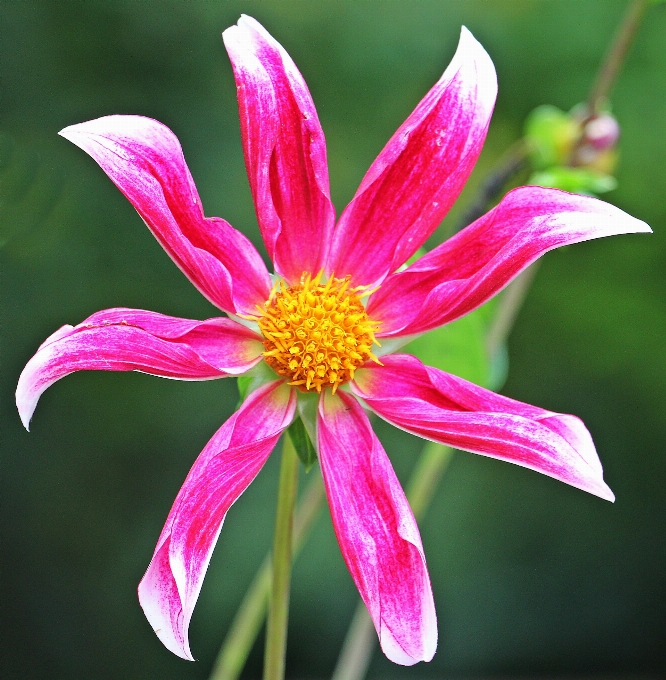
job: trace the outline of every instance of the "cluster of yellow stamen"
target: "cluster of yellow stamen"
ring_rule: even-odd
[[[326,387],[332,387],[333,394],[341,384],[353,379],[355,370],[370,359],[379,362],[372,352],[372,342],[379,344],[373,336],[379,325],[368,318],[360,298],[369,294],[367,287],[350,288],[350,278],[339,279],[332,277],[325,283],[321,283],[322,275],[321,271],[315,278],[303,273],[300,284],[288,288],[282,281],[274,287],[268,300],[260,310],[261,314],[256,320],[264,337],[265,360],[277,373],[290,379],[289,383],[307,391],[315,390],[319,392]]]

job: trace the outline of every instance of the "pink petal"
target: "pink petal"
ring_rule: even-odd
[[[443,75],[390,140],[368,171],[352,201],[343,213],[335,232],[329,268],[337,277],[351,274],[355,285],[380,283],[388,273],[395,271],[411,257],[440,223],[457,197],[471,172],[484,142],[497,92],[496,74],[490,56],[463,26],[457,51]]]
[[[46,340],[27,364],[20,376],[16,393],[17,405],[23,424],[27,428],[41,394],[60,378],[79,370],[140,371],[160,376],[188,380],[202,380],[242,374],[257,364],[262,358],[263,346],[257,335],[239,323],[226,318],[214,318],[203,322],[171,317],[148,311],[119,308],[97,312],[77,326],[63,326]]]
[[[243,15],[237,25],[224,30],[223,39],[231,61],[237,86],[242,135],[247,169],[261,232],[277,272],[291,282],[298,282],[303,272],[316,273],[323,267],[335,218],[334,209],[331,202],[324,135],[310,94],[301,74],[283,47],[254,19]]]
[[[437,623],[430,582],[418,528],[407,500],[393,469],[362,408],[351,395],[341,392],[334,396],[327,389],[320,400],[318,420],[318,442],[321,466],[335,531],[346,563],[373,620],[383,651],[391,661],[404,665],[432,660],[437,644]]]
[[[546,252],[561,246],[611,235],[652,231],[645,223],[600,200],[552,189],[528,186],[514,189],[491,211],[401,272],[389,276],[380,289],[369,299],[368,312],[371,318],[383,321],[380,336],[419,334],[452,321],[475,309],[497,293],[530,264]]]
[[[59,133],[88,153],[102,168],[133,205],[168,254],[196,287],[215,305],[227,312],[255,313],[255,305],[266,302],[271,286],[267,270],[255,248],[247,238],[222,219],[204,217],[202,205],[176,136],[166,126],[147,117],[116,115],[101,118],[66,128]]]
[[[158,541],[152,560],[138,587],[139,600],[146,616],[158,637],[168,649],[182,658],[193,660],[188,641],[188,628],[207,568],[227,511],[253,480],[275,446],[281,433],[292,421],[297,398],[292,389],[279,380],[263,386],[251,394],[238,411],[229,418],[208,443],[195,462],[175,500]]]
[[[458,448],[514,463],[532,469],[608,500],[614,500],[614,495],[603,480],[602,468],[591,437],[583,423],[576,416],[554,413],[498,395],[455,376],[424,365],[411,355],[390,355],[382,357],[384,366],[369,365],[358,371],[351,389],[378,415],[400,428],[420,436]]]

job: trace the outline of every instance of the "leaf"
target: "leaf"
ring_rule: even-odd
[[[300,459],[304,466],[306,473],[310,470],[312,466],[317,460],[317,454],[300,416],[299,415],[292,423],[287,430],[296,451]]]
[[[414,355],[424,363],[456,375],[479,385],[489,387],[491,379],[491,367],[485,343],[485,336],[487,321],[494,306],[494,300],[454,322],[428,332],[420,336],[405,346],[404,351]]]
[[[607,192],[616,188],[617,182],[614,177],[588,168],[555,166],[545,170],[533,173],[529,180],[529,184],[546,187],[556,188],[575,193],[593,195]]]

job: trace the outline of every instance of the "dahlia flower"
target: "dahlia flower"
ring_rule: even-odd
[[[44,342],[22,372],[17,389],[18,410],[26,429],[41,393],[56,381],[77,370],[137,371],[188,381],[246,375],[252,379],[244,403],[217,431],[196,460],[176,498],[138,591],[141,605],[160,640],[177,655],[192,660],[187,629],[227,511],[258,473],[287,427],[300,416],[317,451],[334,527],[344,559],[374,622],[383,651],[390,660],[407,665],[433,658],[437,640],[436,614],[421,539],[407,499],[366,414],[369,410],[396,426],[424,438],[533,469],[608,500],[613,500],[590,435],[580,419],[517,402],[395,352],[415,336],[453,321],[484,303],[546,251],[568,244],[615,234],[650,231],[648,226],[600,200],[537,187],[516,188],[483,217],[407,267],[402,267],[439,225],[470,175],[486,135],[497,91],[494,63],[465,27],[456,52],[446,71],[384,147],[337,222],[330,196],[324,135],[306,84],[287,52],[254,19],[244,16],[223,34],[237,86],[245,161],[261,233],[276,272],[271,276],[252,242],[223,219],[206,217],[178,140],[164,124],[139,116],[109,116],[66,128],[59,133],[91,155],[133,205],[167,253],[205,297],[228,316],[196,321],[123,307],[97,312],[76,326],[64,325]]]

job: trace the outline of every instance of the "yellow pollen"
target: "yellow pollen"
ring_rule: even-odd
[[[367,287],[350,288],[350,277],[339,279],[332,277],[325,283],[321,283],[322,271],[316,277],[304,273],[298,285],[287,287],[284,282],[277,283],[256,319],[264,338],[264,359],[278,374],[289,378],[289,384],[298,386],[300,390],[321,392],[322,388],[331,387],[334,394],[340,385],[352,379],[356,370],[369,360],[380,363],[371,350],[373,343],[379,345],[374,335],[380,324],[369,319],[360,298],[368,293]]]

